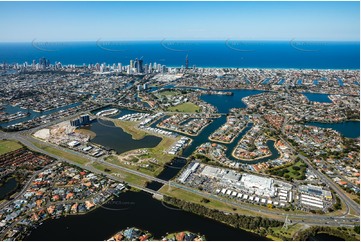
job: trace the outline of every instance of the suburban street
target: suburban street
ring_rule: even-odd
[[[39,148],[32,143],[34,141],[53,146],[61,150],[75,154],[88,159],[92,162],[98,162],[103,164],[137,176],[142,177],[150,181],[155,181],[164,184],[169,184],[172,188],[181,189],[191,193],[222,202],[230,205],[230,206],[246,210],[252,211],[258,214],[269,215],[276,217],[283,218],[287,215],[289,215],[289,219],[294,222],[315,225],[346,226],[352,226],[360,221],[359,220],[358,216],[349,216],[350,212],[349,205],[353,210],[356,206],[339,190],[335,189],[338,194],[341,193],[340,199],[345,202],[347,209],[343,214],[337,216],[325,215],[303,214],[296,214],[292,212],[280,212],[260,206],[244,203],[238,203],[225,199],[216,196],[211,194],[202,192],[197,190],[174,182],[170,182],[127,168],[107,162],[100,158],[98,159],[82,154],[78,152],[59,147],[52,144],[43,142],[33,138],[28,135],[23,135],[20,133],[9,133],[1,132],[0,137],[3,139],[8,139],[17,140],[32,150],[43,153],[60,161],[63,161],[98,174],[102,174],[112,179],[120,182],[124,182],[121,178],[105,172],[103,172],[87,164],[83,165],[64,158],[45,151]],[[162,197],[164,194],[160,192],[134,184],[129,184],[130,186],[148,193]],[[332,188],[332,182],[328,181],[328,183]]]

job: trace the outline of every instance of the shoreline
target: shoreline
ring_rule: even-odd
[[[234,154],[235,148],[232,152],[232,157],[240,161],[250,162],[257,161],[257,160],[269,157],[273,155],[272,151],[270,155],[268,155],[256,158],[251,160],[252,159],[240,159],[234,156]],[[277,159],[278,159],[283,157],[283,153],[281,152],[279,148],[276,144],[277,140],[273,138],[269,138],[269,139],[266,140],[269,141],[274,141],[275,145],[274,143],[275,150],[276,148],[277,150],[280,155]]]
[[[307,125],[307,123],[314,123],[329,124],[339,124],[349,122],[360,122],[360,120],[358,119],[348,119],[350,120],[337,121],[333,122],[321,121],[309,121],[301,123],[298,124],[302,124]]]
[[[97,135],[97,134],[89,129],[82,127],[78,129],[75,129],[74,132],[77,133],[85,135],[88,135],[89,137],[89,141],[93,140]]]
[[[218,129],[216,130],[208,136],[208,140],[209,140],[213,142],[224,144],[230,144],[234,142],[237,137],[238,139],[238,137],[245,128],[248,127],[248,122],[247,122],[244,127],[240,130],[239,130],[238,134],[233,137],[232,140],[231,140],[228,142],[221,141],[215,140],[209,137],[214,133],[214,132],[218,130]],[[224,124],[223,125],[218,128],[222,128]],[[227,124],[227,122],[228,120],[227,120],[225,124]],[[228,119],[228,117],[226,118]]]
[[[181,131],[171,129],[161,126],[160,127],[158,123],[156,126],[157,127],[163,129],[169,130],[170,131],[179,133],[189,136],[195,137],[199,135],[203,130],[204,129],[213,122],[213,118],[208,118],[212,121],[206,124],[208,125],[203,126],[196,134],[191,134]]]
[[[180,85],[176,84],[173,88],[177,88],[181,89],[183,88],[196,89],[206,90],[221,91],[230,91],[230,92],[238,90],[247,90],[247,91],[251,90],[265,92],[283,92],[285,91],[265,89],[253,88],[250,86],[248,89],[248,85],[252,85],[253,84],[241,84],[243,85],[247,85],[243,87],[239,87],[220,89],[221,88],[210,89],[210,87],[205,87],[191,86],[193,85],[188,86]],[[303,94],[305,93],[310,94],[318,94],[333,95],[350,96],[354,97],[358,97],[358,95],[352,94],[339,94],[331,93],[317,92],[313,92],[309,90],[305,90],[307,91],[299,92],[299,91],[296,93]],[[204,95],[214,95],[212,94],[200,94],[201,96]],[[156,87],[162,88],[165,86],[158,86]]]
[[[240,161],[249,162],[257,161],[258,160],[272,156],[272,151],[271,154],[267,155],[266,155],[252,159],[246,159],[238,158],[235,156],[235,152],[239,143],[243,140],[243,137],[241,138],[233,150],[231,154],[233,158],[234,158]],[[274,140],[272,141],[277,142],[273,139],[267,139],[267,141],[270,140]],[[245,134],[246,135],[249,131]]]

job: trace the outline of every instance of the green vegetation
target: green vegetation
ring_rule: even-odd
[[[354,232],[358,234],[360,234],[360,226],[358,225],[356,226],[354,226]]]
[[[128,183],[145,187],[148,181],[148,180],[142,177],[129,173],[126,172],[119,169],[114,168],[106,165],[96,162],[91,165],[94,167],[94,168],[107,173],[111,173],[113,175],[120,177],[120,179],[121,179]]]
[[[141,164],[145,164],[149,165],[146,167],[138,166],[137,164],[133,165],[128,165],[123,162],[121,162],[117,156],[110,156],[104,159],[106,160],[106,161],[113,164],[135,170],[152,176],[156,176],[163,170],[163,166],[157,165],[146,161],[141,163]],[[131,162],[135,163],[139,161],[139,159],[133,156],[131,156],[131,160],[127,160],[130,162]]]
[[[117,156],[110,156],[106,158],[106,161],[111,163],[117,165],[125,167],[142,172],[149,175],[153,176],[157,176],[163,169],[165,164],[172,160],[175,156],[164,153],[164,151],[168,149],[177,139],[167,137],[163,137],[162,140],[156,147],[148,149],[148,154],[141,154],[137,155],[137,154],[127,156],[131,159],[124,160],[127,155],[127,153]],[[153,158],[157,160],[158,164],[148,161],[148,159]],[[135,163],[136,165],[125,165],[124,161]],[[149,165],[146,167],[140,166],[140,164],[145,165]],[[136,163],[139,162],[139,167]]]
[[[216,209],[225,212],[229,212],[252,216],[258,215],[254,212],[249,210],[244,210],[240,208],[236,208],[224,202],[217,200],[209,198],[206,198],[200,195],[177,188],[173,187],[172,186],[170,190],[168,185],[165,185],[158,191],[166,195],[187,201],[193,203],[201,205],[206,207],[210,209]]]
[[[168,108],[168,111],[175,112],[188,112],[186,113],[198,112],[200,111],[200,107],[190,102],[186,102],[186,103],[181,104],[171,107]]]
[[[64,158],[80,164],[83,165],[89,162],[89,160],[87,159],[74,154],[57,149],[49,145],[37,143],[37,142],[32,143],[37,147],[45,151],[50,153]]]
[[[128,121],[116,120],[112,120],[113,123],[118,127],[122,128],[124,132],[125,132],[131,135],[134,140],[139,140],[144,138],[148,133],[144,131],[137,128],[135,127],[139,124],[136,122]]]
[[[165,90],[163,91],[158,93],[159,96],[170,96],[168,97],[180,95],[180,92],[176,90]]]
[[[20,143],[14,141],[6,140],[1,140],[0,143],[0,155],[19,149],[23,147]]]
[[[301,241],[305,241],[311,237],[317,236],[315,235],[319,233],[324,233],[339,237],[347,241],[359,241],[360,237],[358,236],[360,235],[355,232],[354,228],[338,227],[326,227],[314,226],[307,229],[300,231],[294,236],[294,240]]]
[[[198,203],[193,203],[175,198],[166,196],[164,198],[165,202],[182,209],[199,215],[208,217],[215,220],[222,222],[236,228],[246,229],[259,234],[262,236],[267,236],[267,228],[282,226],[282,222],[262,217],[255,217],[242,215],[234,213],[226,214],[223,212],[216,209],[211,209],[202,205]]]
[[[150,158],[154,158],[156,159],[163,164],[170,161],[170,160],[175,157],[173,155],[165,154],[164,151],[168,149],[177,139],[168,137],[162,137],[162,140],[156,147],[148,149],[149,153],[148,157]],[[148,133],[144,131],[137,128],[136,127],[137,123],[135,122],[126,121],[118,120],[113,120],[114,124],[119,127],[120,127],[126,132],[131,135],[133,139],[141,139],[145,137]],[[143,157],[147,156],[148,155],[144,155]],[[138,157],[141,158],[141,156]]]
[[[303,180],[306,178],[305,175],[307,167],[307,164],[303,163],[298,157],[295,162],[281,167],[277,167],[269,170],[268,172],[272,175],[274,175],[285,178],[286,180],[290,181],[294,179],[297,180]]]
[[[336,202],[333,206],[333,209],[336,210],[340,210],[342,207],[341,201],[339,197],[335,194],[332,195],[336,198]]]
[[[288,240],[286,241],[292,240],[296,233],[297,233],[303,229],[304,229],[305,225],[304,225],[296,223],[291,225],[286,229],[281,227],[283,226],[278,227],[270,228],[268,232],[269,232],[268,236],[267,237],[273,240]]]
[[[156,147],[148,149],[149,151],[150,157],[157,159],[160,163],[164,164],[168,162],[172,159],[174,158],[174,156],[169,154],[164,153],[164,151],[168,150],[179,138],[162,137],[164,138],[162,140]]]

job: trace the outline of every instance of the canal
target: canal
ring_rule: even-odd
[[[29,110],[30,115],[29,115],[25,117],[7,122],[4,122],[0,123],[3,127],[16,124],[21,122],[25,122],[36,118],[44,115],[48,115],[59,111],[64,110],[75,107],[79,106],[82,103],[80,102],[76,103],[75,103],[53,109],[47,111],[41,112],[36,112],[32,110]],[[4,110],[3,111],[10,114],[13,114],[21,111],[26,113],[28,111],[27,109],[23,109],[17,106],[6,105]]]

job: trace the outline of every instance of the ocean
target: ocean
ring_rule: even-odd
[[[144,63],[155,63],[165,65],[169,67],[177,67],[184,66],[187,54],[189,61],[189,66],[204,67],[260,68],[299,69],[360,69],[360,42],[332,42],[310,41],[238,41],[234,40],[216,41],[175,41],[171,40],[153,41],[126,41],[120,42],[99,40],[92,42],[44,42],[36,40],[28,43],[0,43],[0,63],[6,62],[7,64],[28,62],[30,65],[34,59],[39,63],[39,58],[46,57],[53,65],[56,61],[65,64],[74,64],[79,65],[100,63],[129,65],[129,61],[136,58],[142,59]]]

